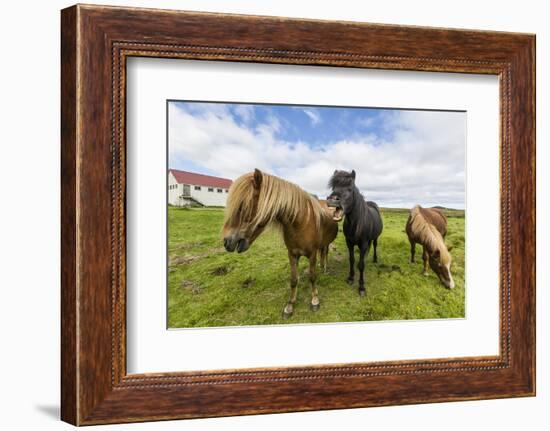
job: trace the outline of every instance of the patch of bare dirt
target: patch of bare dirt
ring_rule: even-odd
[[[329,253],[329,263],[330,261],[330,260],[334,260],[338,262],[342,262],[344,259],[343,255],[342,255],[339,253],[333,253],[331,256]]]
[[[181,265],[185,265],[193,262],[194,261],[198,260],[214,255],[223,253],[225,250],[221,247],[219,248],[211,249],[203,253],[192,255],[186,255],[182,256],[178,255],[173,255],[169,257],[169,261],[168,266],[171,267]]]
[[[181,284],[181,288],[194,294],[200,294],[202,291],[201,286],[196,283],[192,281],[188,280],[182,280]]]
[[[169,265],[170,267],[184,264],[188,264],[194,261],[195,260],[200,259],[200,255],[190,255],[186,256],[176,256],[170,257],[169,261]]]
[[[206,244],[203,242],[189,242],[191,243],[187,243],[181,244],[175,247],[175,250],[187,250],[195,248],[204,246]]]

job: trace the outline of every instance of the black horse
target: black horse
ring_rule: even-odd
[[[339,221],[345,216],[343,228],[349,253],[349,262],[350,266],[348,280],[351,285],[354,281],[354,266],[355,260],[354,247],[358,246],[360,253],[358,267],[360,273],[359,282],[359,293],[361,297],[365,295],[364,277],[365,257],[368,253],[372,244],[374,253],[373,262],[377,263],[377,241],[383,229],[383,225],[378,205],[374,202],[366,201],[355,184],[355,171],[348,172],[336,170],[330,180],[328,185],[333,191],[327,199],[328,206],[336,208],[333,216],[334,220]]]

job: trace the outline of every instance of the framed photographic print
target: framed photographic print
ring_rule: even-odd
[[[62,420],[80,425],[526,396],[535,395],[535,36],[520,34],[80,5],[62,10]]]

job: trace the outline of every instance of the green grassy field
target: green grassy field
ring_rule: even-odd
[[[367,259],[365,278],[367,293],[366,297],[360,298],[357,291],[357,282],[352,286],[347,284],[348,263],[347,250],[341,224],[337,239],[331,245],[328,270],[326,274],[319,269],[318,284],[321,307],[318,312],[311,312],[309,306],[311,296],[307,273],[307,259],[301,258],[299,269],[300,277],[298,299],[293,316],[287,320],[282,319],[282,310],[289,296],[289,267],[286,248],[277,230],[268,230],[259,237],[247,252],[241,254],[225,252],[220,235],[224,209],[186,209],[170,207],[168,211],[169,222],[168,315],[168,326],[172,328],[332,322],[449,318],[465,317],[464,264],[464,211],[446,211],[449,223],[446,243],[453,246],[452,255],[453,259],[452,272],[456,287],[452,290],[445,289],[431,270],[429,276],[422,275],[421,248],[417,244],[417,264],[408,264],[410,249],[404,228],[408,214],[407,210],[382,209],[384,229],[378,243],[378,264],[372,264],[372,253]]]

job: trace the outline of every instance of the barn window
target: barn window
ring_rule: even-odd
[[[217,191],[218,193],[222,193],[223,190],[221,189],[217,189]]]
[[[212,192],[215,190],[212,188],[208,188],[208,192]]]
[[[201,190],[201,186],[194,186],[194,189],[200,191]]]

